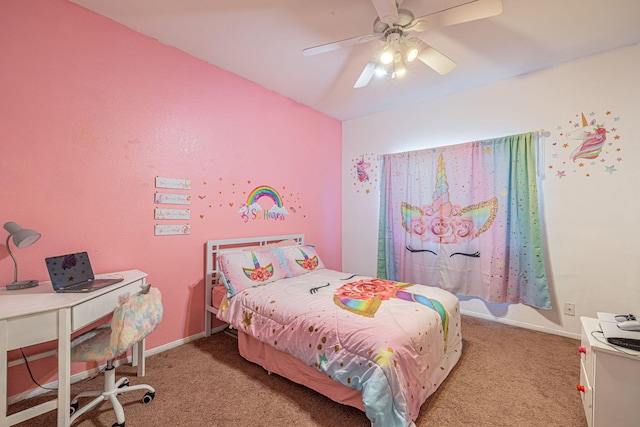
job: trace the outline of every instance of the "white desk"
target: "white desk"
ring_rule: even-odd
[[[100,290],[84,294],[73,293],[59,294],[54,292],[50,282],[42,282],[38,287],[22,290],[8,291],[3,287],[0,291],[0,382],[0,427],[11,426],[57,408],[58,412],[57,427],[65,427],[69,425],[70,413],[70,342],[72,333],[112,313],[118,304],[120,295],[126,292],[136,294],[145,283],[147,274],[137,270],[131,270],[101,275],[96,277],[124,276],[124,281]],[[58,398],[17,413],[7,416],[7,351],[58,339]],[[144,342],[134,352],[134,363],[138,361],[138,376],[144,375]]]

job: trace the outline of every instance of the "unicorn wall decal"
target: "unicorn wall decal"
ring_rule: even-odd
[[[366,170],[368,168],[372,165],[364,160],[364,155],[362,155],[362,158],[356,162],[356,167],[358,179],[361,182],[368,182],[369,180],[369,176]]]
[[[601,153],[606,141],[606,137],[607,129],[601,125],[596,123],[595,119],[588,122],[585,117],[584,113],[581,113],[582,127],[565,135],[567,139],[578,139],[582,141],[580,145],[572,152],[571,157],[572,161],[575,162],[579,159],[585,159],[592,160],[598,158]],[[574,136],[576,133],[578,136]]]

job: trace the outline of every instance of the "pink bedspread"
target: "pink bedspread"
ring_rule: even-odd
[[[393,282],[324,269],[320,269],[298,277],[285,279],[248,289],[230,299],[223,299],[218,317],[224,321],[281,351],[288,353],[345,385],[359,390],[362,394],[365,411],[374,426],[409,426],[415,420],[422,404],[444,380],[460,357],[461,344],[458,300],[455,296],[441,289],[427,286]]]

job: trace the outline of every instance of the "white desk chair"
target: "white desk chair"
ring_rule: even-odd
[[[116,415],[117,421],[112,427],[125,427],[124,409],[117,399],[117,395],[132,391],[144,389],[148,390],[142,399],[142,403],[148,403],[152,401],[155,395],[155,388],[145,384],[130,386],[127,378],[122,378],[115,382],[115,368],[113,364],[114,360],[143,339],[155,329],[162,319],[163,310],[160,291],[156,288],[149,288],[146,293],[141,292],[130,297],[126,294],[121,298],[119,306],[115,309],[111,324],[99,327],[80,335],[71,342],[71,361],[88,361],[107,362],[103,390],[81,392],[71,400],[71,424],[75,421],[78,417],[105,400],[109,400],[112,405]],[[78,410],[78,399],[85,397],[96,397],[91,401]]]

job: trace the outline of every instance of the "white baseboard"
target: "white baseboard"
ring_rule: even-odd
[[[9,405],[34,397],[38,396],[51,391],[57,390],[58,386],[58,381],[55,381],[45,384],[40,387],[7,397],[7,404]],[[151,356],[177,347],[198,339],[204,337],[204,332],[203,332],[184,338],[150,349],[145,350],[145,357]],[[101,366],[77,373],[71,376],[71,384],[73,384],[98,375],[105,365]],[[36,360],[44,357],[55,356],[56,351],[51,351],[40,355],[33,355],[28,358],[29,361]],[[131,356],[119,360],[114,363],[115,367],[125,364],[130,364],[132,360]],[[215,332],[219,332],[217,329]]]
[[[580,340],[581,336],[578,334],[571,333],[564,331],[543,327],[536,325],[493,316],[489,315],[461,309],[459,313],[472,317],[479,318],[513,326],[534,330],[541,332],[557,335]],[[464,330],[463,335],[464,337]]]
[[[215,328],[212,328],[211,330],[211,334],[212,334],[224,331],[226,329],[230,326],[226,324],[224,324],[219,326]]]
[[[204,337],[204,332],[200,332],[200,333],[184,338],[162,345],[145,351],[145,357],[161,353],[168,350],[172,349],[190,342]]]

